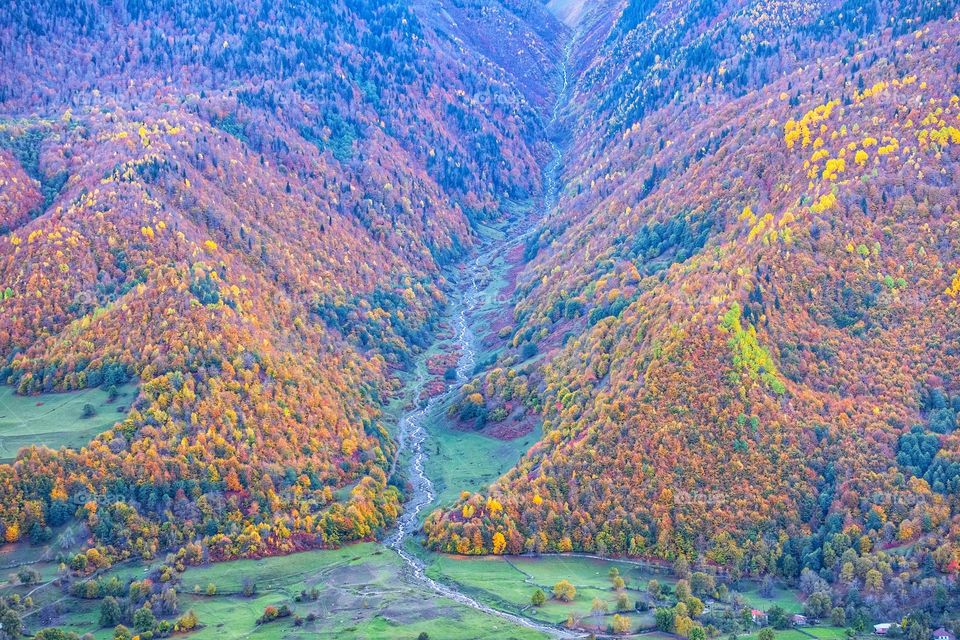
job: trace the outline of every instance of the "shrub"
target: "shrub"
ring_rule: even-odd
[[[134,622],[134,628],[139,634],[153,629],[157,622],[156,618],[152,610],[149,606],[143,606],[135,612],[133,620]]]
[[[260,618],[257,619],[257,624],[265,624],[281,618],[289,617],[293,613],[287,605],[282,605],[278,608],[271,605],[265,608],[263,613]]]
[[[34,636],[34,640],[79,640],[79,635],[73,632],[68,632],[58,628],[49,628],[38,631]]]
[[[573,601],[576,595],[576,589],[574,585],[567,580],[561,580],[554,585],[553,590],[553,594],[556,599],[566,602],[570,602]]]
[[[537,355],[538,351],[537,345],[531,342],[527,342],[522,346],[521,351],[521,355],[524,360],[529,359]]]
[[[178,619],[175,625],[175,630],[178,632],[185,632],[190,631],[196,628],[199,622],[195,613],[191,610],[190,610]]]
[[[104,628],[115,627],[120,621],[122,616],[122,612],[118,602],[113,596],[107,596],[101,604],[99,616],[99,625]]]
[[[630,632],[630,618],[616,614],[614,614],[611,626],[611,632],[619,634],[624,634]]]

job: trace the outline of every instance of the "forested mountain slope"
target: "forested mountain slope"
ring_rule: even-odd
[[[957,2],[856,0],[814,2],[629,0],[613,22],[598,13],[579,26],[576,81],[566,111],[571,132],[559,208],[527,250],[528,263],[519,277],[506,347],[494,369],[466,389],[480,427],[506,415],[498,407],[520,403],[543,420],[544,436],[515,468],[486,491],[431,517],[426,526],[432,548],[469,553],[574,550],[705,562],[751,576],[771,573],[793,579],[808,568],[836,585],[835,598],[888,616],[908,603],[937,603],[960,566],[960,471],[957,293],[960,289],[957,196],[960,93]]]
[[[472,46],[454,46],[457,31],[441,32],[399,2],[267,2],[140,0],[58,0],[38,11],[29,3],[5,3],[0,10],[0,279],[0,378],[25,395],[139,381],[141,393],[122,422],[80,450],[26,449],[13,464],[0,466],[0,519],[6,541],[45,538],[50,528],[74,516],[88,523],[101,558],[143,555],[204,539],[213,558],[266,553],[372,537],[395,518],[399,495],[386,479],[394,448],[379,410],[396,386],[394,370],[425,344],[444,300],[439,267],[473,245],[472,224],[504,216],[505,204],[537,195],[544,150],[536,104],[549,98],[550,70],[540,70],[529,97],[515,88],[512,75]],[[556,45],[543,41],[529,44],[542,52]],[[483,98],[493,93],[511,98],[494,102]]]
[[[448,36],[456,51],[475,51],[501,68],[509,82],[520,91],[502,92],[498,86],[491,86],[488,94],[478,93],[476,97],[494,105],[513,102],[518,96],[530,102],[542,115],[553,108],[555,102],[557,64],[562,43],[566,38],[567,30],[538,0],[503,0],[499,2],[488,2],[484,0],[415,0],[412,5],[423,21]]]

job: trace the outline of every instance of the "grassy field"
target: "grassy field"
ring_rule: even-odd
[[[479,599],[496,607],[521,613],[535,619],[555,624],[564,623],[571,614],[579,620],[582,628],[605,629],[616,610],[617,592],[613,590],[608,571],[615,566],[627,582],[626,594],[632,604],[638,600],[649,576],[641,573],[637,567],[621,563],[579,558],[551,556],[536,558],[511,558],[497,557],[465,558],[431,555],[428,575],[456,583]],[[576,599],[566,604],[550,597],[542,607],[534,608],[530,605],[530,598],[536,589],[540,588],[549,596],[553,585],[563,579],[571,581],[577,589]],[[631,611],[620,614],[630,618],[634,632],[653,627],[653,613]],[[593,615],[591,609],[595,597],[607,605],[607,614]]]
[[[187,568],[178,585],[180,611],[194,610],[204,627],[188,636],[200,640],[230,640],[244,638],[415,638],[424,631],[432,638],[467,639],[471,638],[534,639],[542,635],[442,598],[425,589],[410,585],[401,577],[405,566],[393,552],[373,542],[336,550],[305,552],[283,557],[237,561]],[[653,577],[666,586],[676,582],[666,574],[633,563],[566,556],[465,558],[430,554],[419,548],[429,576],[450,583],[485,604],[551,624],[563,624],[571,614],[583,631],[606,630],[616,609],[617,592],[611,587],[610,568],[616,568],[625,582],[631,611],[622,613],[630,619],[632,631],[641,633],[654,627],[652,611],[636,612],[631,607],[639,600],[647,600],[646,584]],[[55,586],[36,593],[37,605],[57,602],[63,612],[53,624],[81,634],[93,632],[97,640],[111,640],[111,630],[98,628],[99,601],[67,597]],[[781,588],[771,600],[758,597],[754,583],[744,583],[738,592],[748,603],[766,609],[775,604],[794,608],[799,601],[795,593]],[[845,640],[844,630],[829,626],[777,631],[776,640]],[[298,627],[290,617],[265,625],[255,624],[265,607],[286,604],[305,621]],[[108,573],[126,582],[148,576],[149,567],[140,562],[121,565]],[[573,602],[564,603],[550,597],[554,583],[568,579],[578,590]],[[8,546],[4,558],[11,567],[38,551],[25,545]],[[529,599],[538,587],[549,596],[544,606],[533,608]],[[24,594],[33,587],[0,586],[0,592]],[[597,615],[591,613],[594,598],[606,604],[607,612]],[[245,580],[253,580],[257,591],[251,596],[242,595]],[[315,590],[317,597],[295,601],[301,592]],[[29,630],[39,629],[37,617],[26,617]],[[737,636],[741,640],[756,640],[757,631]],[[211,584],[216,594],[206,595]],[[655,640],[655,633],[643,636]]]
[[[24,543],[22,544],[5,544],[0,547],[0,570],[5,570],[12,571],[21,566],[25,565],[34,564],[44,560],[52,559],[56,553],[55,549],[55,545],[51,544],[36,546]]]
[[[795,591],[784,589],[778,586],[774,589],[770,598],[766,598],[759,593],[759,586],[755,583],[748,583],[738,588],[738,593],[742,596],[745,603],[751,607],[759,609],[766,610],[774,606],[780,606],[788,613],[800,613],[803,608],[803,604]]]
[[[401,562],[395,554],[376,544],[362,544],[334,551],[307,552],[286,557],[224,563],[207,567],[187,569],[182,583],[188,592],[197,584],[202,590],[210,583],[216,584],[219,593],[216,597],[191,596],[189,603],[207,627],[192,636],[200,640],[211,638],[267,637],[372,638],[416,637],[422,631],[434,637],[457,639],[478,637],[532,639],[541,635],[405,585],[400,578]],[[318,600],[293,604],[294,611],[303,618],[312,612],[317,619],[296,628],[290,619],[255,628],[254,621],[268,604],[290,603],[301,590],[319,590]],[[256,576],[257,596],[252,599],[236,595],[245,577]]]
[[[538,558],[518,558],[510,561],[521,570],[533,576],[538,582],[552,585],[564,578],[576,584],[610,587],[609,571],[612,567],[617,569],[629,588],[643,590],[650,579],[655,578],[662,584],[672,584],[676,581],[668,574],[653,573],[647,569],[630,563],[568,556],[546,556]]]
[[[674,585],[677,581],[670,574],[655,568],[627,562],[567,556],[513,557],[488,557],[472,558],[432,555],[425,555],[428,565],[428,574],[435,578],[454,582],[478,599],[495,607],[516,612],[542,621],[558,624],[564,622],[572,613],[584,630],[605,629],[616,609],[617,592],[613,591],[609,571],[615,567],[627,585],[625,591],[631,605],[639,600],[647,601],[646,586],[649,580],[655,579],[662,585]],[[790,613],[802,611],[802,603],[796,591],[778,587],[771,598],[760,597],[756,583],[745,581],[733,595],[742,597],[746,605],[766,610],[778,604]],[[841,640],[847,637],[844,629],[833,627],[811,627],[778,631],[777,640]],[[578,589],[574,602],[564,603],[550,597],[552,587],[561,580],[569,580]],[[629,615],[635,632],[651,629],[654,625],[652,611],[642,612],[631,611]],[[542,588],[549,598],[543,607],[530,607],[530,598],[537,588]],[[605,616],[592,616],[591,610],[594,597],[607,604],[608,612]],[[737,636],[742,640],[755,640],[755,633]]]
[[[98,388],[66,393],[44,394],[37,396],[17,396],[11,387],[0,387],[0,461],[13,460],[20,448],[32,445],[44,445],[55,449],[60,447],[77,448],[84,446],[95,436],[111,427],[115,422],[126,416],[130,404],[138,394],[136,385],[131,384],[120,387],[118,397],[111,403],[105,390]],[[95,415],[88,418],[82,418],[83,408],[87,403],[94,407]]]
[[[198,640],[230,640],[244,638],[355,638],[359,639],[414,638],[424,631],[434,638],[461,640],[477,638],[540,640],[544,635],[442,598],[438,598],[431,592],[407,585],[401,578],[402,564],[397,555],[377,544],[367,543],[332,551],[317,551],[257,560],[243,560],[189,568],[182,574],[179,588],[179,611],[194,610],[203,627],[187,637]],[[99,640],[112,639],[112,630],[97,628],[100,600],[85,600],[62,596],[57,589],[49,589],[43,601],[56,601],[62,612],[52,625],[82,634],[90,632]],[[256,621],[266,606],[287,604],[305,622],[295,627],[293,617],[258,626]],[[126,565],[111,572],[126,581],[147,576],[145,565]],[[256,583],[256,593],[248,598],[241,591],[247,577]],[[317,589],[318,598],[296,602],[295,597],[303,591]],[[25,619],[29,629],[35,632],[40,626],[35,611]],[[210,584],[216,587],[216,595],[205,595]]]
[[[291,555],[253,560],[240,560],[188,568],[181,578],[185,591],[190,591],[197,586],[204,588],[211,583],[215,584],[220,594],[238,593],[241,589],[245,578],[255,578],[259,591],[279,590],[294,595],[311,583],[315,583],[318,573],[328,572],[342,566],[349,566],[354,564],[379,566],[390,554],[377,545],[363,544],[328,551],[310,551]]]
[[[777,640],[811,640],[812,636],[804,634],[803,632],[798,629],[785,629],[783,630],[774,630],[775,638]],[[749,634],[738,635],[738,640],[757,640],[759,633],[759,629]]]
[[[834,627],[812,626],[813,627],[802,627],[780,630],[774,630],[775,640],[846,640],[848,638],[846,629],[838,627]],[[738,640],[757,640],[759,633],[759,629],[749,634],[737,634]]]
[[[813,626],[811,627],[804,627],[803,631],[819,640],[840,640],[847,637],[846,629],[835,627],[829,627]]]
[[[427,427],[431,435],[429,456],[424,467],[434,482],[437,498],[434,506],[446,506],[454,502],[459,496],[461,491],[478,491],[485,488],[516,464],[519,459],[540,437],[540,429],[510,441],[497,440],[477,433],[454,431],[445,427],[445,407],[439,407],[437,415],[428,420]]]
[[[49,545],[35,546],[24,543],[15,545],[4,545],[0,550],[0,587],[4,584],[4,580],[9,584],[18,584],[12,577],[21,569],[33,569],[39,573],[41,581],[48,581],[56,577],[60,565],[56,560],[58,552],[58,545]],[[22,595],[30,589],[22,586],[18,591]]]

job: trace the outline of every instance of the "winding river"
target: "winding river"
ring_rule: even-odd
[[[429,437],[424,421],[435,409],[452,395],[473,371],[475,360],[473,337],[467,318],[469,310],[473,309],[480,297],[480,288],[476,278],[471,278],[455,316],[456,343],[461,353],[457,368],[457,381],[444,393],[429,400],[425,405],[404,415],[399,424],[399,448],[409,455],[408,473],[412,491],[394,532],[386,541],[386,545],[397,553],[406,565],[405,580],[427,588],[438,595],[515,624],[540,631],[552,637],[573,638],[577,636],[563,629],[533,621],[524,617],[495,609],[458,590],[457,586],[439,582],[427,576],[424,562],[406,548],[407,543],[416,533],[420,525],[420,515],[435,499],[434,485],[424,468],[428,453],[425,444]],[[474,266],[482,271],[485,262],[502,246],[498,243],[475,260]]]
[[[460,299],[452,320],[455,331],[455,343],[460,354],[456,369],[457,377],[444,393],[433,397],[425,404],[403,415],[398,424],[398,450],[394,465],[406,455],[409,459],[407,472],[412,489],[395,530],[384,543],[396,552],[405,564],[405,580],[434,592],[438,595],[517,625],[533,629],[555,638],[575,638],[581,635],[560,627],[537,622],[521,616],[495,609],[460,591],[456,585],[439,582],[427,576],[425,563],[406,548],[420,528],[420,515],[436,500],[434,485],[424,468],[429,448],[424,446],[430,436],[424,422],[437,408],[448,400],[473,373],[476,360],[474,341],[468,318],[480,303],[483,292],[481,274],[486,273],[492,261],[526,239],[536,227],[528,218],[515,222],[506,232],[503,240],[494,241],[483,246],[469,268],[469,277],[460,279]],[[550,141],[553,157],[544,169],[544,210],[533,218],[547,218],[557,205],[559,198],[559,174],[563,159],[561,146],[553,135]],[[568,64],[572,49],[572,39],[565,47],[560,69],[561,86],[546,129],[550,133],[555,127],[568,90]],[[427,380],[422,373],[411,385],[413,398],[418,398]]]

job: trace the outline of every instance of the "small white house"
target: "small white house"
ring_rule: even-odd
[[[891,627],[893,623],[883,623],[874,625],[874,633],[877,635],[886,635]]]
[[[955,636],[944,628],[942,627],[934,631],[932,635],[933,640],[955,640]]]

